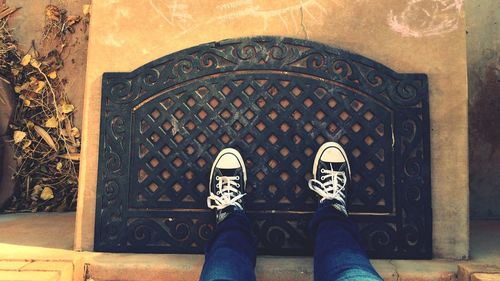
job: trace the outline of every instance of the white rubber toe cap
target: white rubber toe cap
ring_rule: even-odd
[[[342,151],[337,148],[338,147],[333,147],[329,147],[324,150],[321,156],[320,161],[334,163],[341,163],[346,162],[346,159],[343,154]]]

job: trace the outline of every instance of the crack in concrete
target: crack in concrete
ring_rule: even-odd
[[[304,22],[304,17],[303,8],[301,5],[300,10],[301,17],[301,21],[300,23],[305,36],[305,39],[308,40],[309,38],[308,39],[308,35]]]
[[[24,260],[28,263],[25,264],[16,270],[20,272],[21,271],[26,267],[29,265],[34,263],[36,261],[29,259],[31,260]]]
[[[394,274],[396,278],[395,281],[399,281],[400,280],[399,275],[399,273],[397,267],[393,262],[393,260],[388,260],[389,264],[392,265],[393,269],[394,269],[394,273],[392,274]]]

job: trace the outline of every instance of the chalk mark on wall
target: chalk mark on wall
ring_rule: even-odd
[[[463,7],[463,0],[410,0],[406,8],[401,13],[397,14],[392,10],[390,10],[387,21],[392,30],[400,33],[406,37],[425,37],[445,34],[453,31],[457,29],[460,20]]]
[[[268,30],[270,24],[282,24],[289,33],[302,33],[307,37],[305,22],[311,25],[323,25],[327,17],[327,10],[323,2],[329,1],[334,3],[339,6],[343,6],[341,0],[305,0],[281,1],[282,5],[276,5],[274,1],[271,8],[267,0],[246,0],[220,1],[223,3],[214,6],[212,11],[207,11],[208,13],[213,12],[214,16],[207,20],[203,21],[195,21],[192,15],[191,10],[195,8],[185,0],[176,0],[169,4],[164,0],[150,0],[150,4],[157,14],[159,14],[169,25],[180,28],[182,31],[176,34],[177,37],[184,35],[192,30],[209,25],[214,25],[231,24],[245,17],[253,17],[261,20],[264,31]]]
[[[159,15],[169,24],[177,27],[183,30],[183,31],[187,30],[193,19],[192,15],[188,11],[190,7],[187,3],[177,0],[170,1],[166,0],[150,0],[150,5],[155,11]]]

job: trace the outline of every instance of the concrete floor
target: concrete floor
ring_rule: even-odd
[[[472,261],[496,265],[500,265],[500,220],[473,220],[471,223],[471,234],[470,241],[471,245],[470,254]]]
[[[40,266],[40,262],[53,262],[43,266],[48,269],[50,264],[70,280],[84,280],[89,277],[98,280],[160,280],[166,275],[176,276],[174,280],[197,280],[203,261],[203,256],[199,255],[139,254],[123,254],[80,252],[76,252],[72,250],[74,231],[75,213],[36,213],[34,214],[8,214],[0,215],[0,273],[7,268],[32,268]],[[393,260],[372,260],[373,264],[386,280],[456,280],[457,264],[464,261],[441,260],[421,261]],[[496,265],[500,264],[500,221],[471,221],[471,259],[468,263]],[[312,280],[312,258],[296,257],[276,257],[264,256],[258,258],[256,270],[260,280]],[[68,278],[68,271],[73,269],[72,278]],[[68,263],[74,265],[68,269]],[[18,262],[29,262],[22,265]]]

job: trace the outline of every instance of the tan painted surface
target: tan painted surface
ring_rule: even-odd
[[[185,0],[171,1],[152,0],[146,1],[104,0],[93,1],[84,106],[82,159],[75,244],[77,250],[93,250],[93,243],[98,147],[101,80],[102,72],[119,71],[130,71],[152,60],[179,50],[203,43],[230,38],[259,35],[275,35],[303,38],[328,44],[360,54],[384,64],[399,72],[420,72],[428,74],[430,87],[433,204],[434,222],[434,253],[436,257],[463,258],[468,256],[468,192],[467,85],[465,46],[464,15],[462,1],[447,1],[429,0],[417,1],[403,0],[372,1],[360,0],[306,0],[302,1],[226,0],[195,2]]]

